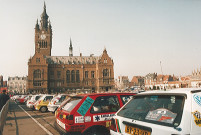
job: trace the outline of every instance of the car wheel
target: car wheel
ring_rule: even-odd
[[[43,113],[47,111],[47,107],[43,106],[40,108],[41,113],[42,112]]]

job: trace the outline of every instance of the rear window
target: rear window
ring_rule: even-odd
[[[41,97],[39,96],[37,96],[36,95],[35,100],[37,100]]]
[[[133,99],[125,106],[121,110],[117,115],[128,118],[141,121],[157,124],[161,125],[172,126],[179,126],[180,123],[183,110],[184,97],[183,96],[167,95],[143,95],[141,96],[137,96]]]
[[[62,95],[58,102],[61,103],[66,99],[67,95]]]
[[[53,96],[46,96],[43,101],[51,101],[53,98]]]
[[[68,111],[72,111],[72,110],[82,99],[82,97],[70,97],[67,102],[62,108],[63,110]]]

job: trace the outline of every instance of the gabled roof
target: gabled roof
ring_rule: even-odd
[[[45,56],[46,59],[48,64],[95,64],[99,62],[97,61],[101,58],[98,56]]]

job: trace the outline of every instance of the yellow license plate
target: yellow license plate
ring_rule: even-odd
[[[126,125],[125,129],[125,133],[127,133],[133,135],[151,135],[151,132],[149,131],[144,130],[134,127]]]

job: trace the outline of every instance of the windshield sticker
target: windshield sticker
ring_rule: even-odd
[[[146,117],[145,119],[149,120],[158,121],[166,123],[168,123],[172,124],[177,115],[177,114],[170,111],[164,108],[161,108],[156,110],[150,111],[149,112]]]
[[[75,118],[75,123],[84,123],[84,116],[78,116],[76,117]]]
[[[194,121],[197,126],[201,127],[201,113],[197,111],[193,112],[192,113],[195,119]]]
[[[87,96],[86,100],[85,100],[77,111],[77,112],[83,116],[85,115],[93,103],[94,101],[92,98],[88,97]]]
[[[150,100],[151,99],[153,101],[157,101],[158,97],[159,96],[151,96]]]
[[[175,96],[171,96],[171,103],[175,103]]]
[[[109,120],[113,119],[111,118],[116,114],[112,113],[114,114],[108,114],[98,115],[94,115],[93,118],[93,122],[105,121]]]
[[[201,96],[196,94],[193,96],[195,102],[200,106],[201,106]]]

